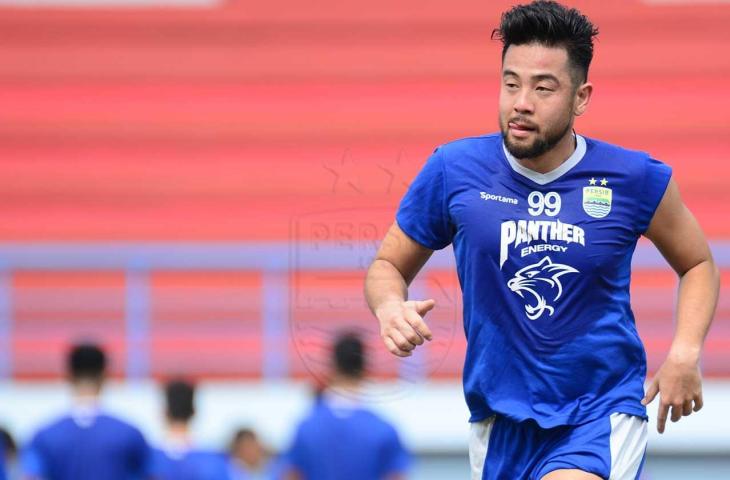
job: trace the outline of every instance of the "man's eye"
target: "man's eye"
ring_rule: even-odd
[[[517,84],[512,83],[508,83],[506,84],[507,88],[514,89],[512,88],[517,88]]]
[[[536,88],[538,89],[536,90],[546,92],[552,92],[553,90],[546,87],[540,86]]]

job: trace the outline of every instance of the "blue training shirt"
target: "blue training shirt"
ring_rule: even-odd
[[[22,469],[27,476],[47,480],[135,480],[149,478],[150,450],[141,433],[134,427],[116,418],[102,414],[82,418],[67,416],[42,429],[35,435],[22,455]]]
[[[6,480],[7,476],[6,471],[6,448],[4,440],[0,437],[0,480]]]
[[[232,459],[230,463],[231,480],[285,480],[285,475],[287,471],[288,463],[285,455],[278,455],[270,459],[259,469],[254,471],[248,468],[243,462]]]
[[[232,476],[227,455],[220,452],[209,451],[193,449],[179,452],[170,452],[159,449],[155,449],[153,453],[152,470],[155,480],[231,480]]]
[[[404,473],[408,469],[410,462],[410,455],[402,445],[395,429],[388,423],[365,408],[349,405],[337,405],[324,399],[315,403],[311,412],[299,425],[292,445],[286,455],[288,463],[300,473],[304,480],[381,480],[392,474]]]
[[[616,412],[647,417],[641,402],[646,369],[645,351],[636,329],[629,296],[631,259],[638,239],[645,231],[669,183],[671,168],[647,155],[576,135],[576,151],[558,168],[544,175],[521,166],[506,150],[500,133],[451,141],[436,148],[403,197],[396,216],[397,223],[408,236],[429,249],[441,249],[452,243],[462,291],[467,348],[463,376],[465,396],[474,423],[497,413],[518,421],[533,419],[543,427],[577,424]]]

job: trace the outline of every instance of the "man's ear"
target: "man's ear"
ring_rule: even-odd
[[[575,97],[575,101],[574,114],[578,116],[582,115],[587,109],[591,99],[593,89],[593,85],[589,82],[585,82],[576,89]]]

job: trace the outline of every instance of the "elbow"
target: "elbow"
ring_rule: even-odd
[[[699,272],[703,272],[703,275],[710,279],[713,285],[719,286],[721,273],[719,268],[711,256],[697,263],[693,266],[682,271],[681,270],[677,272],[680,280],[690,273]]]
[[[712,290],[719,291],[721,279],[721,272],[719,268],[712,257],[710,257],[689,270],[685,274],[680,277],[681,278],[691,271],[701,271],[704,277]]]
[[[711,280],[712,284],[715,288],[719,289],[721,278],[721,273],[720,269],[711,254],[710,257],[705,260],[706,267],[708,271],[708,275]]]
[[[721,281],[721,273],[719,268],[715,262],[713,261],[715,260],[710,260],[712,271],[711,269],[712,273],[713,283],[718,290],[719,290]]]

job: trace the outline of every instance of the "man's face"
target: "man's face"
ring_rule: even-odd
[[[511,45],[507,50],[503,61],[500,94],[499,121],[502,134],[508,151],[517,158],[525,159],[538,157],[553,148],[572,128],[577,98],[575,86],[572,81],[567,52],[564,48],[544,46],[537,44]]]
[[[264,460],[265,452],[262,445],[259,443],[257,438],[253,437],[245,437],[238,441],[235,448],[234,455],[246,464],[250,466],[255,466],[260,464]]]

